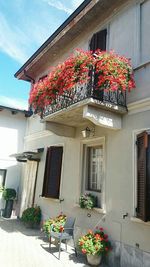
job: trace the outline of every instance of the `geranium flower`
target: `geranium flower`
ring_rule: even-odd
[[[131,91],[132,88],[135,88],[135,83],[133,75],[133,71],[131,65],[130,59],[124,57],[114,53],[114,51],[109,51],[111,52],[97,50],[94,54],[90,51],[84,51],[80,49],[77,49],[74,54],[67,58],[64,62],[59,64],[55,67],[52,67],[50,72],[47,77],[40,81],[34,84],[31,89],[29,97],[29,103],[33,108],[37,112],[42,113],[45,108],[50,105],[54,105],[61,100],[59,100],[59,96],[63,96],[66,92],[70,94],[77,84],[87,84],[91,76],[90,77],[91,70],[95,71],[97,79],[94,89],[99,91],[103,90],[114,91]]]

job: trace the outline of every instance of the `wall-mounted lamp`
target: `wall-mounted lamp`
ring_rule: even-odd
[[[82,134],[83,138],[87,138],[95,135],[95,128],[91,128],[87,127],[86,128],[85,130],[82,130]]]

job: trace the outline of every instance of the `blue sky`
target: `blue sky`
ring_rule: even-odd
[[[0,0],[0,105],[19,108],[23,109],[27,108],[29,90],[30,88],[30,84],[26,82],[14,78],[14,74],[26,61],[41,45],[63,22],[83,1],[83,0],[10,0]]]

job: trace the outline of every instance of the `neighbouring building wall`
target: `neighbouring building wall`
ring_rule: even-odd
[[[5,170],[6,170],[6,177],[4,186],[7,188],[14,188],[17,192],[18,196],[16,197],[20,198],[19,194],[21,193],[21,188],[19,188],[21,180],[21,164],[16,161],[15,158],[9,156],[11,155],[20,152],[22,152],[24,147],[24,137],[26,129],[26,119],[24,113],[19,112],[15,114],[12,114],[11,110],[5,109],[3,109],[0,113],[0,169]],[[4,205],[4,204],[1,199],[0,204],[2,209]],[[18,203],[15,203],[17,209],[19,208]],[[17,211],[17,216],[18,214],[18,210]]]

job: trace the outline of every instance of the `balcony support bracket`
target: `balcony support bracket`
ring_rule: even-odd
[[[115,113],[102,109],[88,105],[87,105],[83,107],[83,118],[90,120],[93,123],[98,126],[99,126],[116,130],[118,130],[122,128],[122,116],[119,114]]]

